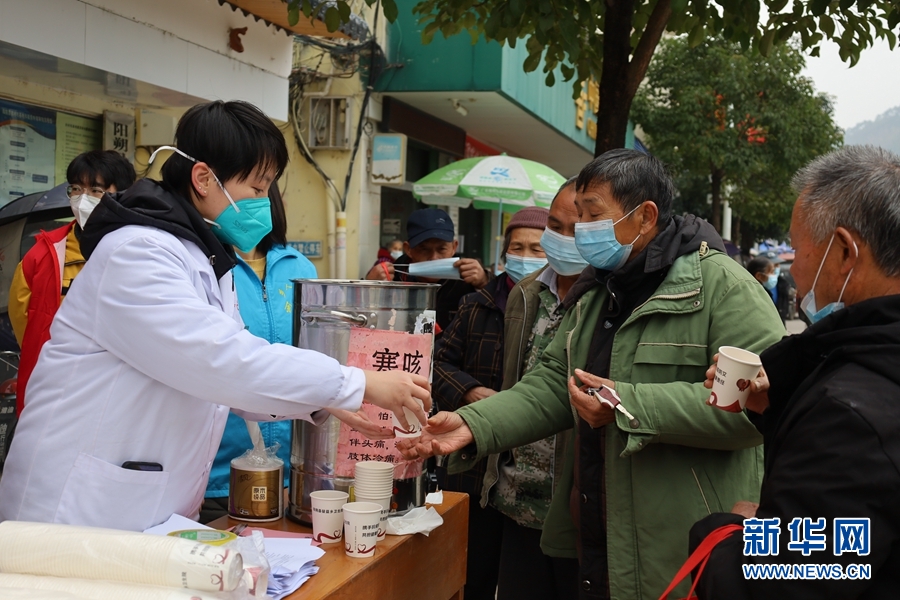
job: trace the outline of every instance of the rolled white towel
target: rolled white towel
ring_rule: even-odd
[[[104,580],[206,591],[233,591],[243,576],[243,562],[240,554],[229,549],[178,538],[106,529],[56,524],[5,521],[0,524],[0,573],[21,574],[90,580]]]

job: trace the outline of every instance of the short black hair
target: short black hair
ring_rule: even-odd
[[[576,190],[583,193],[588,187],[608,182],[611,186],[614,198],[620,203],[625,213],[631,212],[647,200],[655,203],[659,213],[657,223],[661,230],[672,216],[675,187],[673,180],[662,161],[651,155],[635,150],[621,148],[608,151],[593,160],[584,167],[577,177]]]
[[[750,274],[754,276],[758,273],[763,273],[764,275],[772,263],[766,256],[757,256],[748,262],[747,269]]]
[[[272,225],[272,229],[257,245],[256,249],[260,252],[266,254],[276,245],[283,247],[287,245],[286,234],[286,213],[282,196],[276,180],[269,187],[268,195],[270,202],[270,206]]]
[[[288,152],[283,134],[271,120],[254,105],[241,101],[215,101],[191,107],[180,119],[175,132],[175,144],[181,151],[195,159],[208,165],[223,184],[235,178],[242,182],[258,167],[264,170],[275,169],[275,181],[281,176],[288,162]],[[192,162],[174,152],[166,161],[161,170],[163,181],[186,199],[190,200]]]
[[[95,150],[80,154],[69,163],[66,173],[67,182],[71,185],[80,185],[87,181],[90,186],[107,188],[114,185],[117,191],[123,191],[132,185],[136,179],[135,169],[129,161],[119,153],[109,150]]]

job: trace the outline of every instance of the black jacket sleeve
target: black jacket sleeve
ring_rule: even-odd
[[[435,363],[433,386],[433,396],[442,411],[454,411],[467,404],[462,398],[470,389],[482,385],[477,379],[462,370],[465,364],[469,336],[470,324],[476,303],[461,303],[458,313],[441,336],[436,342],[434,359]]]
[[[806,410],[791,416],[789,423],[783,423],[770,448],[757,518],[780,518],[779,553],[775,556],[743,556],[743,538],[736,535],[721,543],[713,552],[699,586],[699,599],[771,600],[775,599],[814,600],[897,597],[897,559],[891,548],[900,542],[898,523],[900,478],[889,447],[898,442],[884,438],[872,421],[872,412],[858,408],[886,401],[897,402],[896,393],[891,399],[870,397],[858,402],[864,394],[873,394],[862,381],[833,380],[821,392],[817,401],[806,404]],[[747,579],[743,571],[744,565],[763,565],[768,564],[804,564],[837,565],[845,572],[848,565],[871,565],[872,579]],[[835,556],[835,518],[869,518],[870,552],[864,557],[851,552]],[[825,518],[826,550],[812,551],[807,558],[798,550],[787,549],[791,538],[788,524],[796,517]],[[691,550],[718,525],[742,521],[738,515],[711,515],[695,525],[691,532]]]

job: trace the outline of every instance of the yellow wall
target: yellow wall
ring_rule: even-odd
[[[289,126],[282,127],[286,135],[291,158],[282,183],[287,207],[288,240],[322,240],[323,259],[312,259],[321,277],[329,277],[333,257],[328,254],[327,232],[328,228],[328,203],[334,195],[326,193],[326,185],[322,178],[303,156]],[[361,216],[365,215],[367,228],[374,228],[376,238],[380,212],[373,217],[361,204],[363,196],[369,205],[380,191],[380,187],[368,185],[368,137],[364,132],[356,159],[346,206],[347,220],[346,272],[348,278],[357,278],[364,274],[375,260],[377,248],[368,250],[360,257]],[[358,73],[349,78],[340,76],[347,73],[336,65],[328,96],[352,97],[351,116],[351,147],[354,139],[364,94]],[[350,150],[320,150],[312,149],[312,153],[322,170],[332,178],[338,190],[342,193],[351,154]],[[299,45],[295,46],[294,69],[306,67],[328,75],[333,69],[329,55],[321,59],[321,49]],[[308,96],[301,105],[301,133],[306,137],[309,102]],[[326,90],[327,81],[317,81],[306,88],[305,93],[316,93]]]

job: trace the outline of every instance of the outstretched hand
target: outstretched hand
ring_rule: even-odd
[[[329,413],[370,439],[386,439],[396,437],[392,429],[374,422],[370,418],[364,411],[353,412],[341,409],[327,409]]]
[[[474,436],[466,423],[460,416],[453,412],[439,412],[429,420],[427,425],[423,428],[421,437],[400,439],[397,444],[397,448],[408,461],[438,455],[446,455],[463,448],[474,441]]]
[[[365,370],[366,384],[364,400],[376,406],[393,412],[404,429],[412,429],[402,409],[405,408],[415,415],[418,420],[423,426],[427,424],[427,413],[431,408],[431,387],[426,378],[422,376],[402,371],[386,371],[382,372]]]
[[[770,385],[765,369],[761,367],[757,377],[750,382],[750,393],[747,400],[746,408],[761,415],[769,406],[768,392]],[[706,373],[706,379],[703,384],[707,389],[712,389],[719,355],[718,353],[713,356],[713,363],[708,369]]]

